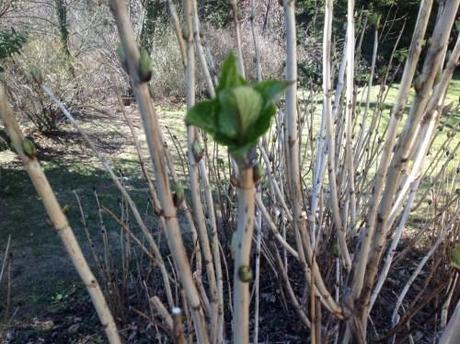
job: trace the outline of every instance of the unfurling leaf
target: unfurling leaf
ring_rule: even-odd
[[[227,90],[220,92],[218,96],[219,108],[220,110],[217,115],[217,131],[222,135],[227,137],[232,141],[237,139],[240,133],[240,124],[238,111],[235,102],[234,96],[231,89]]]
[[[212,135],[216,132],[216,103],[211,100],[206,100],[198,103],[188,110],[185,120],[186,124],[195,126],[200,128]]]
[[[216,88],[217,95],[221,91],[227,89],[239,86],[246,85],[246,81],[242,78],[238,71],[237,59],[233,53],[230,53],[225,60],[222,66],[221,72],[218,85]]]
[[[293,82],[270,80],[264,81],[254,86],[249,86],[239,73],[235,56],[231,53],[224,62],[218,85],[216,89],[216,98],[198,103],[189,110],[185,119],[187,124],[197,126],[210,134],[217,143],[227,146],[231,155],[239,161],[243,160],[248,151],[256,145],[259,138],[269,129],[272,117],[276,114],[275,102],[279,99],[285,90]]]
[[[262,98],[259,93],[250,87],[246,86],[239,86],[229,90],[222,91],[219,95],[219,101],[221,110],[218,119],[218,125],[219,131],[227,135],[229,138],[236,139],[240,142],[242,142],[249,127],[251,125],[256,121],[260,113],[262,106]]]
[[[276,113],[276,107],[272,104],[264,109],[261,113],[257,120],[251,127],[247,134],[248,140],[251,142],[255,142],[254,145],[256,144],[258,138],[264,134],[270,128],[271,120]]]
[[[340,256],[340,248],[338,244],[336,242],[333,246],[333,253],[336,258],[339,258]]]
[[[254,85],[254,89],[260,93],[263,98],[264,104],[265,107],[269,106],[278,101],[288,86],[289,86],[296,81],[286,81],[270,80],[266,80]]]
[[[240,132],[244,135],[247,131],[250,126],[256,121],[259,115],[262,108],[262,98],[260,94],[252,88],[247,86],[241,86],[233,89],[232,91],[237,109],[239,117],[240,125]]]

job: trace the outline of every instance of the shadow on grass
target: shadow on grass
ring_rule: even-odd
[[[11,280],[12,299],[11,310],[17,311],[16,318],[31,319],[55,307],[55,297],[64,293],[75,286],[82,287],[77,275],[58,237],[50,225],[44,208],[26,172],[22,169],[9,166],[0,168],[0,253],[4,250],[9,236],[11,236],[13,258]],[[98,169],[84,169],[76,170],[66,166],[52,165],[45,168],[45,172],[61,205],[68,207],[67,216],[87,258],[90,258],[88,242],[82,225],[82,221],[74,191],[80,196],[88,230],[96,243],[102,240],[101,229],[94,190],[96,190],[101,204],[113,210],[116,215],[120,213],[119,194],[106,173]],[[125,181],[132,197],[138,205],[140,211],[148,214],[151,207],[148,206],[148,195],[144,187],[144,181],[137,176]],[[110,218],[104,215],[104,223],[107,229],[108,236],[115,248],[119,245],[120,227]],[[5,298],[5,286],[0,284],[0,300]],[[145,216],[152,229],[155,223],[153,216]],[[3,314],[4,302],[0,306],[0,314]]]

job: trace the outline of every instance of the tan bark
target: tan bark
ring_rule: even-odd
[[[255,187],[253,179],[253,171],[252,167],[240,166],[240,174],[238,190],[238,227],[235,233],[236,239],[232,240],[235,246],[235,253],[233,291],[233,343],[238,344],[245,344],[249,343],[249,305],[250,301],[249,288],[249,281],[245,279],[244,273],[250,273],[251,270],[250,257],[254,227],[255,207]]]
[[[148,146],[156,177],[158,194],[162,208],[161,213],[165,220],[167,230],[165,231],[169,247],[171,251],[176,268],[189,305],[198,342],[207,344],[208,340],[207,329],[199,294],[193,279],[191,268],[185,249],[178,220],[176,216],[176,209],[174,205],[164,158],[164,148],[160,138],[160,125],[149,92],[147,84],[140,82],[138,75],[138,64],[140,55],[133,30],[131,26],[125,4],[120,0],[110,0],[110,6],[113,13],[128,64],[128,68],[142,120]]]

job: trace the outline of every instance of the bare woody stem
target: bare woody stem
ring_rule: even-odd
[[[284,0],[283,4],[286,27],[286,48],[287,52],[286,65],[286,79],[295,81],[287,88],[286,95],[286,111],[285,120],[286,130],[285,145],[287,151],[285,159],[285,164],[288,177],[288,187],[290,191],[291,197],[290,201],[293,206],[293,213],[294,227],[297,249],[298,253],[304,263],[306,263],[303,245],[309,246],[309,238],[305,238],[307,233],[303,231],[305,222],[302,213],[302,200],[300,180],[299,151],[298,125],[297,102],[297,54],[296,37],[295,14],[295,0]]]
[[[243,55],[240,30],[239,15],[237,0],[230,0],[230,3],[232,7],[233,16],[235,33],[237,45],[238,58],[239,70],[240,73],[243,78],[245,77],[245,72]]]
[[[82,129],[70,113],[64,106],[47,87],[43,85],[42,88],[48,95],[58,106],[69,121],[80,133],[89,146],[96,155],[98,159],[111,178],[114,184],[126,201],[137,223],[145,236],[147,242],[154,258],[156,259],[162,275],[168,302],[172,308],[173,302],[173,298],[169,279],[169,275],[165,266],[164,261],[159,248],[154,239],[150,231],[145,224],[136,205],[127,191],[116,175],[113,169],[105,158],[97,149],[94,143],[86,133]],[[163,228],[165,228],[164,219],[160,220]]]
[[[459,337],[460,339],[460,301],[459,301],[449,322],[440,339],[439,343],[442,344],[452,344],[457,343],[458,339]]]
[[[343,316],[341,308],[335,303],[325,285],[323,280],[311,246],[311,242],[306,229],[306,223],[302,209],[302,193],[300,181],[299,146],[297,102],[297,83],[293,82],[287,89],[286,96],[286,116],[285,120],[287,129],[287,137],[285,143],[287,148],[286,163],[286,167],[288,174],[289,186],[293,208],[294,231],[297,250],[307,281],[313,278],[322,301],[327,308],[339,317]],[[295,0],[283,0],[286,25],[287,57],[286,63],[287,67],[286,76],[288,80],[297,80],[297,76],[295,10]],[[307,262],[311,269],[307,269]]]
[[[250,257],[255,215],[255,187],[253,177],[253,171],[252,167],[240,166],[240,171],[238,195],[238,225],[237,230],[234,234],[237,238],[232,242],[235,246],[234,278],[233,285],[234,294],[233,303],[233,343],[238,344],[244,344],[249,343],[249,305],[250,301],[249,288],[250,279],[248,274],[252,274],[250,269]]]
[[[159,121],[151,100],[147,84],[139,81],[138,70],[140,53],[125,5],[121,0],[111,0],[110,4],[117,26],[121,42],[124,49],[130,75],[142,120],[150,155],[152,160],[157,182],[157,188],[162,208],[161,213],[165,220],[167,241],[183,288],[189,305],[198,343],[208,343],[208,335],[201,302],[197,288],[194,282],[190,265],[183,242],[170,187],[165,161],[164,147],[162,143]]]
[[[173,1],[171,0],[167,0],[168,8],[170,14],[171,20],[178,42],[181,55],[181,59],[184,66],[185,68],[187,59],[186,56],[186,45],[183,37],[179,19],[177,13],[176,8]]]
[[[16,151],[36,190],[41,199],[55,230],[63,243],[66,250],[69,255],[74,266],[86,287],[110,344],[117,344],[122,343],[119,335],[112,315],[100,287],[87,262],[82,252],[77,240],[69,223],[36,157],[26,155],[23,149],[24,138],[17,122],[7,101],[4,88],[0,85],[0,116],[3,120],[7,131],[13,146]]]
[[[396,137],[398,124],[402,116],[403,111],[406,104],[409,91],[415,72],[417,63],[419,59],[422,47],[422,43],[427,27],[432,5],[432,0],[426,0],[421,4],[413,35],[408,58],[406,62],[400,86],[397,100],[393,108],[389,126],[387,131],[385,144],[383,150],[374,183],[373,194],[370,199],[369,208],[369,212],[367,216],[367,226],[364,230],[362,244],[359,250],[354,268],[352,286],[352,293],[354,298],[358,297],[362,291],[363,283],[366,271],[366,265],[370,251],[372,239],[374,234],[378,202],[383,192],[385,178],[389,165],[392,151]]]
[[[351,259],[348,250],[339,207],[339,195],[336,172],[335,134],[332,115],[330,107],[330,100],[328,95],[330,91],[331,84],[330,68],[331,64],[330,47],[331,32],[333,13],[333,1],[327,1],[325,7],[326,17],[323,44],[323,60],[324,72],[323,91],[325,95],[324,104],[324,112],[326,129],[328,140],[328,171],[330,183],[332,209],[334,222],[337,229],[337,233],[343,261],[348,271],[351,266]]]
[[[353,103],[354,99],[354,80],[355,58],[354,54],[355,50],[355,42],[354,5],[354,0],[348,0],[347,21],[347,48],[346,52],[347,56],[346,83],[346,101],[345,120],[346,142],[346,159],[345,163],[347,167],[348,179],[347,189],[349,197],[350,217],[350,226],[353,233],[355,231],[356,211],[355,176],[355,172],[353,150],[353,138],[352,119],[354,107]],[[341,243],[341,249],[346,251],[343,252],[348,270],[351,268],[351,260],[348,253],[346,242]],[[345,241],[344,235],[345,237],[347,230],[347,219],[344,220],[342,233],[339,232],[339,237],[341,241]]]
[[[218,295],[216,277],[214,266],[213,258],[209,241],[208,234],[201,195],[199,175],[199,165],[202,160],[196,157],[193,146],[201,141],[197,129],[193,126],[187,126],[187,142],[190,184],[192,200],[193,213],[199,236],[207,275],[209,284],[211,308],[210,316],[211,320],[211,341],[214,342],[217,335],[218,305]],[[186,96],[187,108],[190,109],[195,103],[195,54],[193,29],[194,5],[192,0],[184,0],[184,17],[185,21],[187,62],[186,65]]]
[[[367,320],[367,311],[369,304],[369,299],[378,269],[378,265],[384,248],[385,235],[389,228],[388,221],[394,197],[400,184],[402,173],[407,167],[412,144],[415,139],[418,127],[425,113],[429,99],[429,93],[433,91],[433,86],[437,72],[442,62],[443,50],[447,48],[447,43],[450,33],[460,1],[458,0],[451,0],[446,2],[442,17],[437,21],[432,37],[432,42],[426,56],[421,74],[416,82],[418,90],[415,97],[404,129],[399,140],[396,150],[391,161],[386,180],[382,198],[376,216],[376,222],[374,231],[373,248],[366,267],[367,271],[360,300],[363,310],[361,316],[363,321]]]

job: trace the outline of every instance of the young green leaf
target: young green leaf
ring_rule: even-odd
[[[243,135],[247,132],[248,128],[256,121],[261,111],[263,101],[261,95],[256,91],[252,88],[247,86],[240,86],[233,89],[232,92],[234,99],[235,104],[239,115],[240,130]]]
[[[71,207],[69,204],[65,204],[62,208],[63,213],[67,215],[70,211]]]
[[[246,85],[246,81],[242,78],[238,71],[238,67],[236,58],[233,53],[230,53],[224,62],[222,67],[218,85],[216,88],[216,93],[218,94],[222,91],[231,88],[239,86]]]
[[[230,147],[238,145],[238,143],[237,139],[234,139],[230,138],[224,134],[220,133],[221,132],[217,132],[215,133],[214,133],[213,137],[216,142],[217,143],[225,146]]]
[[[265,134],[266,131],[270,128],[271,120],[276,113],[276,108],[274,104],[271,104],[263,110],[259,116],[256,121],[250,128],[247,134],[248,141],[253,141],[257,142],[258,138]]]
[[[277,102],[289,85],[290,85],[294,82],[291,81],[266,80],[254,85],[254,89],[260,93],[263,98],[264,102],[264,107],[269,106]]]
[[[197,104],[188,111],[185,119],[187,124],[196,126],[208,132],[217,143],[227,146],[230,153],[237,160],[244,159],[248,151],[256,145],[258,140],[270,127],[271,118],[276,114],[275,102],[279,99],[288,86],[292,84],[292,81],[283,81],[269,80],[261,82],[254,86],[248,86],[246,81],[239,75],[236,57],[231,53],[223,64],[218,86],[216,88],[217,95],[215,99],[201,102]]]
[[[240,127],[240,123],[238,110],[235,98],[232,89],[225,89],[220,92],[218,96],[219,106],[220,111],[218,112],[217,119],[217,129],[220,134],[225,136],[230,139],[234,140],[239,139],[242,133]]]
[[[195,126],[200,128],[204,130],[212,135],[216,132],[217,112],[217,105],[215,101],[211,100],[206,100],[198,103],[188,110],[185,120],[186,124]]]

